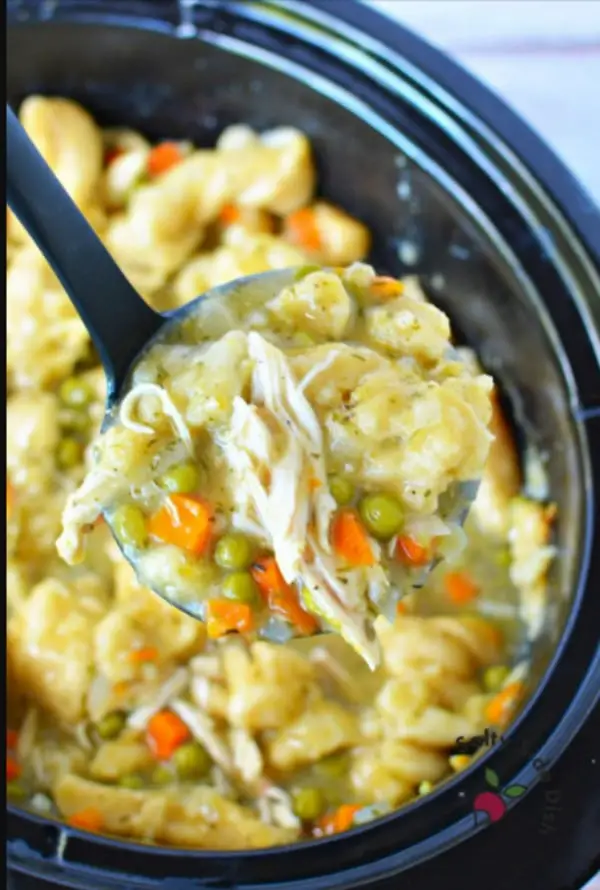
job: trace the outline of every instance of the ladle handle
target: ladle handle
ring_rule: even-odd
[[[132,362],[163,323],[163,317],[152,310],[130,284],[94,231],[44,160],[7,103],[7,162],[6,169],[7,203],[36,243],[61,283],[84,323],[99,354],[107,376],[109,404],[117,395]]]

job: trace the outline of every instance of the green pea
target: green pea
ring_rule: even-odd
[[[344,506],[348,504],[353,500],[355,493],[354,485],[347,479],[341,476],[332,476],[329,480],[329,487],[331,494],[339,506]]]
[[[27,793],[24,787],[19,781],[14,780],[8,782],[6,786],[7,797],[13,801],[22,801],[27,797]]]
[[[327,778],[341,778],[348,774],[350,766],[349,758],[346,753],[339,753],[327,757],[315,764],[314,768],[316,773]]]
[[[146,520],[144,514],[140,508],[133,504],[126,504],[117,508],[112,517],[112,527],[115,534],[118,539],[123,545],[141,548],[145,546],[147,538]]]
[[[505,665],[494,665],[496,666],[491,666],[486,669],[483,676],[483,684],[486,691],[493,692],[500,690],[509,674],[509,668]]]
[[[182,779],[195,779],[204,777],[208,772],[211,766],[211,760],[205,749],[197,741],[180,746],[175,752],[172,759],[178,776]]]
[[[308,264],[298,268],[294,275],[294,280],[299,281],[306,277],[310,274],[322,271],[322,267],[317,265],[312,265]]]
[[[59,417],[61,428],[75,433],[84,434],[88,433],[91,421],[89,414],[76,410],[65,410],[60,413]]]
[[[121,733],[125,727],[126,723],[126,714],[122,711],[114,711],[105,715],[95,726],[98,735],[104,740],[111,740],[117,738]]]
[[[187,493],[195,491],[200,486],[200,473],[198,469],[194,464],[188,462],[175,465],[169,468],[162,476],[159,483],[162,488],[172,493]]]
[[[316,340],[312,336],[305,332],[299,332],[294,335],[294,346],[297,348],[309,348],[316,345]]]
[[[215,548],[214,557],[215,562],[224,569],[237,570],[247,569],[252,563],[254,555],[254,547],[247,537],[238,533],[231,533],[223,536],[218,542]]]
[[[504,548],[496,553],[494,559],[497,566],[501,568],[509,568],[512,562],[512,557],[509,548]]]
[[[404,516],[401,504],[394,495],[382,493],[365,495],[360,502],[359,511],[362,519],[368,531],[375,537],[381,540],[388,540],[400,531],[402,527]]]
[[[171,783],[174,779],[174,773],[168,768],[159,764],[153,771],[151,775],[151,781],[153,785],[163,786]]]
[[[292,803],[294,814],[304,821],[313,821],[319,817],[325,808],[326,804],[323,792],[319,788],[313,787],[303,787],[292,792]]]
[[[232,573],[225,578],[222,585],[222,592],[225,598],[250,605],[258,602],[258,589],[256,584],[250,573],[241,571]]]
[[[132,790],[139,790],[145,787],[145,782],[141,776],[134,774],[121,776],[118,781],[118,786]]]
[[[71,469],[78,465],[82,459],[83,453],[83,448],[80,442],[73,438],[69,437],[65,437],[59,442],[57,452],[57,463],[60,468],[64,470]]]
[[[59,389],[59,396],[62,402],[69,407],[79,409],[86,407],[93,399],[93,392],[87,383],[80,378],[73,376],[66,379],[61,385]]]
[[[418,790],[419,795],[424,795],[430,793],[434,787],[432,782],[427,780],[423,780],[419,785]]]

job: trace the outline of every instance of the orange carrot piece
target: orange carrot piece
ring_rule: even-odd
[[[174,142],[165,141],[155,146],[150,152],[148,157],[147,168],[151,176],[157,176],[166,172],[181,162],[183,157],[179,146]]]
[[[427,565],[431,559],[431,554],[430,549],[424,546],[410,536],[404,535],[398,537],[396,547],[396,555],[401,561],[407,565],[417,567]]]
[[[154,756],[160,760],[169,760],[175,751],[192,737],[187,726],[179,716],[168,710],[162,710],[153,715],[148,724],[146,737],[148,745]]]
[[[252,609],[248,604],[237,603],[224,599],[214,599],[207,602],[206,611],[206,625],[208,638],[217,639],[232,631],[243,633],[249,632],[254,626]]]
[[[100,811],[93,807],[89,807],[71,815],[66,821],[71,827],[91,832],[98,832],[102,830],[104,823],[103,817]]]
[[[6,762],[6,780],[11,781],[17,779],[21,774],[21,767],[14,757],[7,755]]]
[[[382,300],[392,299],[402,294],[404,287],[402,282],[387,276],[376,276],[370,286],[370,290],[373,296]]]
[[[354,804],[344,804],[339,807],[334,816],[334,827],[336,832],[345,831],[351,827],[355,814],[361,809],[360,805]]]
[[[277,592],[282,592],[287,586],[274,557],[267,556],[257,560],[252,566],[251,573],[261,592],[266,595]]]
[[[375,558],[369,542],[367,534],[356,512],[352,510],[342,510],[337,513],[332,524],[332,544],[337,554],[351,566],[371,566],[375,564]]]
[[[201,499],[187,495],[172,494],[169,498],[169,505],[165,505],[148,520],[148,532],[150,536],[198,555],[204,552],[209,544],[212,533],[213,512],[209,505]]]
[[[237,223],[241,217],[241,211],[235,204],[227,204],[223,206],[219,215],[219,220],[222,225],[228,226]]]
[[[132,663],[140,664],[150,662],[157,660],[159,654],[157,648],[150,646],[146,646],[138,649],[134,649],[129,653],[129,658]]]
[[[284,230],[291,241],[301,247],[310,252],[316,252],[320,250],[322,246],[321,236],[317,225],[315,211],[310,207],[305,207],[290,214],[285,218]]]
[[[6,729],[6,746],[8,750],[14,750],[18,743],[18,731],[11,729]]]
[[[298,631],[302,635],[310,635],[316,632],[319,628],[318,622],[314,616],[306,611],[298,601],[296,593],[293,587],[288,587],[286,590],[278,593],[272,594],[269,600],[269,606],[272,612],[280,615],[291,623]]]
[[[518,680],[509,684],[490,700],[485,709],[485,716],[487,721],[492,725],[502,727],[506,725],[524,691],[524,684]]]
[[[406,604],[402,601],[401,601],[397,603],[396,612],[397,615],[400,616],[408,614],[408,608]]]
[[[319,827],[324,835],[331,835],[348,830],[351,826],[356,812],[362,808],[357,804],[343,804],[335,812],[326,815],[319,820]]]
[[[446,592],[451,602],[457,605],[465,605],[473,601],[479,593],[479,589],[477,585],[465,572],[449,572],[445,575],[444,582]]]
[[[318,631],[318,623],[314,616],[307,612],[300,603],[295,589],[285,581],[274,558],[266,557],[255,562],[251,570],[252,575],[259,589],[271,612],[279,615],[292,624],[303,635],[310,635]]]

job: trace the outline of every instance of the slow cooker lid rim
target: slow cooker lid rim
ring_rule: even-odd
[[[600,208],[580,181],[529,124],[492,89],[480,81],[442,50],[430,44],[417,33],[368,6],[363,0],[294,0],[293,7],[309,17],[314,17],[314,9],[319,12],[317,20],[330,20],[334,15],[356,30],[379,42],[384,48],[388,43],[398,56],[406,58],[416,71],[424,74],[431,83],[439,84],[446,93],[482,120],[491,131],[498,135],[530,171],[535,170],[537,178],[559,206],[581,237],[600,275]],[[281,0],[263,0],[264,4],[275,7],[282,5]],[[203,5],[204,0],[196,0]]]

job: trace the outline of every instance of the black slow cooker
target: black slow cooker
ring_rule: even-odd
[[[544,631],[533,647],[533,692],[507,736],[466,772],[397,813],[343,835],[284,848],[230,854],[162,849],[84,834],[10,806],[7,830],[11,889],[81,887],[87,890],[197,890],[269,887],[273,890],[426,889],[430,888],[554,890],[581,886],[597,867],[600,850],[600,530],[600,214],[584,191],[548,148],[498,98],[444,56],[401,27],[354,0],[315,0],[311,2],[172,0],[25,0],[8,3],[8,97],[15,104],[32,91],[69,96],[81,101],[104,123],[125,123],[154,137],[189,138],[208,146],[226,124],[244,120],[260,130],[277,124],[293,124],[308,133],[316,150],[322,192],[364,220],[376,234],[373,261],[382,272],[419,274],[430,296],[449,312],[461,338],[476,347],[486,367],[500,382],[523,455],[535,452],[544,460],[551,495],[559,507],[555,542],[560,554],[553,571]],[[472,808],[475,797],[486,788],[485,770],[492,768],[505,787],[517,783],[526,789],[495,823]]]

